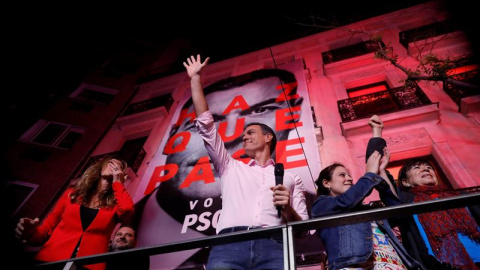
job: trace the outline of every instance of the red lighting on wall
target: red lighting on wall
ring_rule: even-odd
[[[355,91],[349,92],[348,94],[349,98],[352,98],[360,96],[367,95],[373,93],[379,92],[387,90],[387,87],[384,85],[378,85],[376,86],[370,87],[363,89]]]
[[[459,67],[452,69],[448,70],[446,75],[448,76],[452,76],[463,73],[468,72],[474,70],[478,70],[478,65],[470,65],[466,66]]]

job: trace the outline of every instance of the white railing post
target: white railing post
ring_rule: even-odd
[[[64,270],[76,270],[77,268],[75,262],[71,261],[69,262],[67,262],[63,269]]]
[[[295,253],[293,237],[293,231],[292,227],[287,225],[287,227],[282,229],[283,233],[284,245],[284,256],[285,270],[292,270],[296,269],[295,258]]]

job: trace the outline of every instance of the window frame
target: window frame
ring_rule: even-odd
[[[16,215],[18,212],[28,200],[34,193],[37,189],[39,185],[21,181],[15,181],[17,180],[13,181],[8,181],[6,186],[7,190],[12,186],[14,185],[24,187],[31,188],[30,192],[29,193],[23,200],[23,201],[18,204],[15,208],[14,210],[12,207],[12,213],[10,213],[10,218]],[[13,192],[8,192],[8,194],[13,195]],[[12,203],[14,202],[10,202],[8,203]]]
[[[85,133],[85,128],[80,127],[58,122],[45,120],[44,119],[40,119],[28,130],[20,137],[20,140],[34,144],[52,147],[60,149],[66,149],[68,150],[72,148],[60,147],[60,146],[68,136],[72,133],[77,133],[81,135]],[[57,134],[53,137],[50,143],[43,143],[35,141],[38,137],[42,135],[51,124],[54,125],[59,125],[64,127],[64,130]]]
[[[80,101],[86,102],[94,104],[109,104],[112,102],[110,101],[107,102],[95,99],[89,99],[82,96],[83,92],[88,90],[89,91],[94,91],[103,94],[112,95],[112,101],[119,92],[120,91],[118,89],[110,88],[96,85],[84,83],[82,83],[70,96],[70,97]]]

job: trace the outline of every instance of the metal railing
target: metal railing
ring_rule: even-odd
[[[64,270],[72,270],[76,269],[76,265],[106,262],[121,258],[125,254],[143,256],[147,256],[205,247],[209,246],[250,240],[278,235],[279,231],[282,231],[284,241],[284,252],[285,270],[296,269],[293,232],[305,231],[327,227],[391,218],[397,216],[401,216],[431,212],[480,204],[480,193],[474,193],[472,194],[466,194],[453,197],[415,203],[384,207],[349,213],[333,215],[301,221],[293,222],[284,225],[255,229],[247,231],[224,234],[218,235],[154,246],[137,248],[69,259],[60,261],[39,264],[34,267],[37,269],[48,269],[54,267],[58,268],[64,265]]]
[[[367,118],[374,114],[383,114],[401,111],[428,105],[433,104],[423,91],[417,84],[416,86],[408,87],[402,86],[386,90],[337,101],[337,106],[343,123],[357,120],[361,118]]]

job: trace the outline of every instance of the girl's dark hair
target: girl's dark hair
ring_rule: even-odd
[[[421,158],[412,158],[404,163],[404,164],[400,170],[398,176],[398,183],[400,190],[406,191],[410,189],[411,187],[404,186],[402,179],[407,179],[407,172],[411,170],[414,166],[419,165],[428,165],[434,168],[431,163],[427,159]]]
[[[332,179],[333,174],[334,170],[338,167],[345,167],[343,164],[336,162],[324,168],[320,173],[318,178],[315,182],[317,186],[317,196],[324,195],[329,195],[330,191],[330,190],[323,185],[323,180],[326,179],[327,181],[331,181]]]
[[[275,150],[276,145],[277,141],[275,132],[267,125],[262,123],[256,122],[250,122],[252,123],[248,123],[245,127],[244,130],[246,130],[249,126],[256,125],[260,126],[263,134],[272,134],[273,137],[272,138],[270,148],[270,154],[272,154]]]

